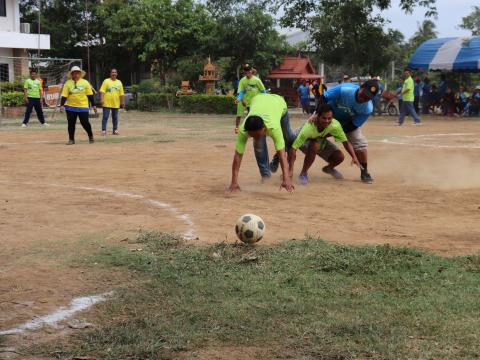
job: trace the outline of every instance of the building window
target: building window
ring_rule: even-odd
[[[7,64],[0,64],[0,81],[3,82],[8,82],[9,80],[9,65]]]
[[[0,0],[0,16],[2,17],[6,17],[6,0]]]

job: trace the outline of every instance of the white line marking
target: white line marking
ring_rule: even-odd
[[[173,215],[179,220],[183,221],[187,226],[187,231],[183,234],[184,240],[193,240],[197,238],[194,229],[194,223],[189,214],[183,213],[178,209],[167,203],[147,198],[141,195],[127,192],[120,192],[107,188],[103,188],[80,186],[75,186],[51,183],[50,184],[22,183],[28,185],[39,186],[37,185],[66,188],[103,193],[118,197],[123,197],[140,201],[145,204],[160,208],[170,212]],[[0,182],[18,184],[17,182],[1,181]]]
[[[74,298],[71,302],[69,307],[61,307],[53,313],[39,317],[36,317],[25,323],[14,328],[0,331],[0,335],[10,335],[22,333],[26,331],[39,329],[45,326],[57,327],[57,323],[72,316],[76,313],[87,309],[96,304],[107,300],[114,292],[109,292],[104,294],[82,297]]]
[[[480,149],[480,145],[448,145],[428,144],[416,143],[401,141],[401,139],[410,138],[408,139],[419,138],[423,138],[425,139],[437,137],[460,136],[475,136],[478,134],[472,133],[456,133],[444,134],[438,133],[440,134],[428,134],[412,135],[396,136],[388,138],[381,140],[374,140],[370,142],[378,142],[390,144],[395,145],[406,145],[419,147],[434,148],[448,148],[471,149]]]

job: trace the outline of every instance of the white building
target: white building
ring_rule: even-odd
[[[19,0],[0,0],[0,81],[13,81],[14,78],[21,75],[28,75],[28,62],[13,58],[20,57],[25,57],[27,49],[33,49],[50,50],[50,35],[40,34],[30,34],[29,24],[20,24]]]

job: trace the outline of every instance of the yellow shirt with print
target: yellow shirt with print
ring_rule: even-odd
[[[104,94],[104,101],[103,106],[106,108],[120,108],[120,97],[124,95],[124,90],[122,82],[119,80],[112,80],[110,77],[104,80],[100,89],[100,92]]]
[[[87,80],[83,79],[76,81],[69,79],[64,84],[61,96],[68,98],[65,105],[68,106],[82,108],[89,108],[88,95],[93,95],[93,91],[91,85]]]

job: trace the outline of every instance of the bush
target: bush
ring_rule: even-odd
[[[2,92],[1,97],[2,106],[7,107],[15,107],[22,106],[25,104],[23,92],[15,91],[11,91],[13,92]]]
[[[0,82],[0,86],[2,93],[5,92],[22,92],[23,90],[23,82],[19,81],[14,81],[16,82]]]
[[[138,109],[142,111],[157,111],[163,109],[167,109],[172,110],[178,103],[178,99],[173,94],[167,93],[139,93],[138,96],[138,102],[137,100]]]
[[[191,113],[223,114],[232,114],[236,113],[236,109],[235,98],[231,96],[219,95],[191,95],[187,96],[179,96],[179,104],[182,112]]]

